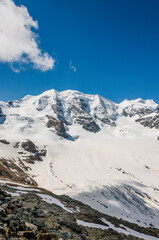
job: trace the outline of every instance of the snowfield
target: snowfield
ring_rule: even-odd
[[[98,228],[104,230],[112,229],[118,232],[118,233],[122,233],[126,235],[132,235],[139,238],[146,240],[156,240],[159,238],[155,237],[146,235],[135,231],[125,226],[121,225],[121,228],[118,228],[116,227],[112,224],[104,219],[101,219],[104,223],[108,225],[108,226],[86,222],[79,220],[77,220],[77,224],[80,225],[87,227],[94,228]]]
[[[116,216],[146,227],[150,224],[159,227],[158,217],[159,215],[159,173],[158,158],[159,154],[158,141],[151,139],[147,140],[131,139],[107,139],[96,136],[86,140],[79,140],[73,143],[61,143],[52,147],[48,148],[48,155],[46,160],[42,163],[37,163],[32,169],[32,173],[36,175],[35,179],[39,184],[39,186],[46,188],[57,194],[65,194],[83,202],[100,211],[109,215]]]
[[[8,159],[15,159],[18,165],[18,159],[22,156],[17,152],[24,151],[20,144],[18,148],[14,148],[15,144],[25,139],[30,139],[39,147],[46,145],[47,153],[42,161],[35,161],[35,164],[25,163],[25,165],[31,168],[28,172],[38,184],[39,187],[45,188],[57,194],[65,194],[70,196],[75,199],[79,200],[99,211],[109,215],[118,217],[145,227],[152,226],[159,228],[159,143],[157,139],[159,134],[158,129],[145,127],[135,121],[139,116],[136,111],[146,109],[148,116],[157,115],[158,104],[154,103],[153,100],[145,100],[139,99],[131,101],[126,100],[120,104],[116,104],[97,95],[88,95],[73,91],[56,92],[54,89],[37,96],[27,96],[19,101],[14,101],[9,105],[0,101],[0,106],[6,119],[4,123],[0,124],[0,139],[5,139],[11,143],[7,145],[0,143],[0,157]],[[68,135],[73,138],[70,140],[57,136],[55,130],[46,127],[47,120],[46,114],[58,119],[58,114],[52,110],[52,104],[57,104],[57,98],[60,99],[60,110],[63,118],[70,123],[64,126]],[[100,127],[100,131],[95,133],[86,130],[75,121],[80,114],[82,114],[83,119],[89,116]],[[75,110],[85,108],[85,112],[72,112],[72,103]],[[109,119],[110,124],[104,124],[100,119]],[[131,117],[123,115],[123,110],[127,111],[127,114],[134,113]]]

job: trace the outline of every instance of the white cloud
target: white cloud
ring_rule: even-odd
[[[0,0],[0,62],[13,64],[15,62],[22,64],[27,64],[32,63],[33,67],[42,71],[46,71],[52,69],[54,66],[55,60],[47,53],[42,51],[39,47],[37,41],[37,35],[31,29],[38,29],[38,22],[33,20],[29,14],[27,8],[24,6],[16,6],[13,0]]]
[[[70,61],[69,64],[70,69],[74,71],[72,72],[76,72],[77,70],[77,69],[73,64],[72,66],[72,61]]]

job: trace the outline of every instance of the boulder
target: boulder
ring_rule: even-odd
[[[58,239],[57,234],[45,233],[39,233],[37,236],[37,240],[57,240]]]
[[[27,140],[22,142],[21,145],[21,147],[25,149],[25,150],[29,152],[35,153],[39,150],[36,149],[38,149],[33,142],[28,139]]]
[[[25,222],[25,226],[29,228],[30,228],[31,231],[36,235],[38,232],[38,227],[31,223]]]
[[[10,142],[9,142],[4,139],[0,140],[1,143],[6,144],[10,144]]]
[[[29,240],[36,240],[36,238],[35,234],[31,231],[19,231],[18,233],[18,237],[24,237]]]

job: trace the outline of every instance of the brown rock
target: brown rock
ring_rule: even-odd
[[[58,239],[57,234],[45,233],[39,233],[37,236],[37,240],[57,240]]]
[[[7,214],[11,214],[12,212],[12,210],[11,209],[7,209],[6,212]]]
[[[36,238],[35,234],[31,231],[19,231],[17,235],[20,237],[23,237],[30,240],[36,240]]]
[[[32,230],[35,235],[38,233],[38,227],[31,223],[25,222],[26,227],[28,227]]]

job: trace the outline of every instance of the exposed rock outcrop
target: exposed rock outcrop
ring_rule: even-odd
[[[85,130],[96,133],[97,132],[101,129],[100,128],[96,122],[94,121],[93,120],[90,116],[77,116],[79,117],[75,118],[75,122],[82,126]]]
[[[99,104],[94,114],[95,115],[91,114],[91,110],[88,100],[81,97],[79,93],[79,96],[73,93],[67,101],[67,102],[61,100],[57,94],[54,98],[54,102],[51,107],[54,112],[56,115],[58,120],[62,121],[64,124],[69,125],[73,125],[73,123],[75,123],[81,125],[85,130],[96,133],[96,132],[100,131],[100,127],[99,126],[96,122],[97,118],[103,124],[107,124],[111,126],[115,126],[115,122],[111,118],[106,110],[104,101],[99,95],[98,98]],[[114,103],[109,103],[110,105]],[[115,120],[114,116],[113,117]]]
[[[81,125],[85,130],[96,133],[97,132],[101,129],[100,128],[96,122],[94,120],[92,116],[88,114],[88,106],[84,100],[80,98],[75,97],[72,100],[71,104],[70,102],[70,113],[74,121],[74,123]]]
[[[109,118],[103,118],[101,119],[102,123],[112,126],[113,127],[117,126],[116,125],[116,123]]]
[[[137,119],[136,122],[137,122],[144,126],[145,127],[159,129],[159,115],[154,115],[156,116],[141,118]]]
[[[38,149],[33,142],[28,139],[26,140],[21,143],[21,147],[25,149],[25,150],[29,152],[35,153],[39,150]]]
[[[8,140],[3,139],[1,141],[0,139],[0,143],[2,143],[8,145],[11,143],[7,141]]]
[[[39,149],[31,140],[27,139],[28,140],[24,140],[21,144],[21,147],[26,151],[30,153],[30,154],[25,157],[23,157],[23,160],[27,162],[28,163],[34,164],[35,161],[41,161],[43,160],[42,157],[46,156],[47,152],[46,148],[45,147],[44,145],[44,149],[40,149],[39,151]],[[17,152],[20,154],[25,154],[22,152]],[[19,144],[17,144],[17,149],[19,146]]]
[[[149,114],[153,113],[153,110],[150,108],[136,108],[138,109],[134,108],[129,108],[131,109],[124,109],[123,111],[123,115],[127,117],[127,116],[132,117],[138,115],[136,116],[142,117]]]
[[[57,135],[62,137],[67,138],[66,129],[65,131],[64,123],[62,121],[58,120],[53,117],[46,115],[48,116],[46,116],[48,120],[46,125],[48,128],[52,128],[55,129]]]
[[[64,115],[63,106],[60,100],[57,96],[55,96],[54,101],[54,102],[51,106],[51,107],[53,111],[57,116],[57,118],[65,124],[67,125],[69,124],[67,120],[65,119]]]
[[[5,122],[6,118],[6,117],[3,113],[1,106],[0,108],[0,124],[3,124]]]
[[[0,177],[11,179],[11,180],[20,182],[28,184],[37,185],[37,184],[28,174],[24,172],[24,170],[17,165],[14,161],[15,160],[10,160],[2,158],[0,160]],[[25,170],[26,169],[24,165],[23,164],[22,167],[24,166]]]

